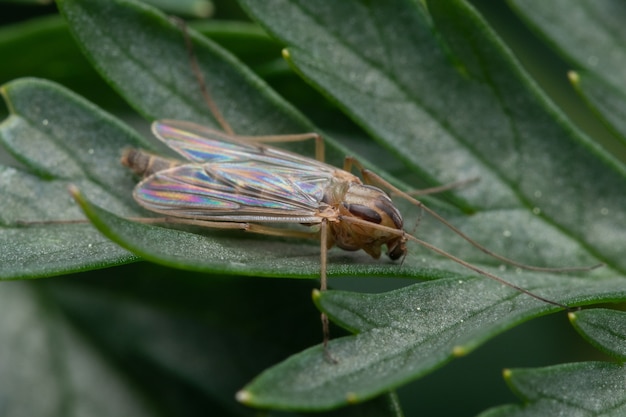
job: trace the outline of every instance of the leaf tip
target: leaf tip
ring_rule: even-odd
[[[505,380],[510,380],[512,376],[512,370],[510,369],[504,369],[503,372],[503,376]]]
[[[209,1],[204,2],[197,2],[191,9],[193,13],[196,17],[203,18],[208,18],[213,15],[215,11],[213,3]]]
[[[462,357],[468,354],[469,352],[469,350],[463,346],[454,346],[452,350],[452,355],[456,357]]]
[[[313,289],[312,292],[312,298],[314,302],[318,301],[321,297],[321,291],[317,289]]]
[[[89,217],[89,204],[77,186],[73,184],[69,184],[67,189],[71,196],[75,201],[81,208],[87,217]]]
[[[289,61],[291,59],[290,54],[287,48],[284,48],[282,51],[282,55],[285,60]]]
[[[249,391],[243,390],[241,390],[236,393],[235,397],[237,401],[243,404],[250,404],[252,401],[253,396],[252,395]]]
[[[575,322],[577,318],[576,312],[569,312],[568,314],[568,318],[570,322],[571,323]]]
[[[580,81],[580,77],[578,73],[576,71],[570,70],[569,72],[568,70],[567,76],[571,84],[575,86],[578,86]]]
[[[73,184],[69,184],[71,185],[68,185],[68,191],[73,198],[80,204],[84,201],[80,192],[77,186]]]
[[[352,404],[356,404],[360,402],[357,394],[353,392],[349,392],[347,393],[346,394],[346,399],[347,403]]]

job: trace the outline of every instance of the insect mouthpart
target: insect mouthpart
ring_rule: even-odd
[[[403,257],[407,254],[406,243],[406,239],[402,236],[395,240],[387,243],[387,249],[388,247],[387,256],[392,260],[397,260]]]

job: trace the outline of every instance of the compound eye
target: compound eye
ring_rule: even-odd
[[[344,205],[349,212],[355,216],[362,219],[372,223],[379,224],[382,222],[382,218],[378,212],[364,205],[356,204],[348,204],[344,203]]]

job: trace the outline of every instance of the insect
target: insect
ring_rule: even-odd
[[[165,221],[217,228],[233,228],[269,235],[318,238],[320,242],[320,268],[321,290],[326,290],[327,250],[334,245],[348,251],[363,250],[374,258],[380,257],[384,247],[389,258],[396,261],[407,254],[407,241],[414,241],[476,272],[496,280],[540,300],[564,308],[568,307],[517,286],[448,253],[410,234],[403,229],[403,216],[381,186],[407,199],[430,214],[481,250],[503,261],[525,269],[551,271],[581,270],[589,268],[545,268],[523,265],[494,253],[475,242],[421,202],[391,185],[376,174],[365,169],[354,158],[347,158],[343,170],[317,160],[267,145],[263,142],[312,138],[320,141],[315,134],[261,137],[253,141],[184,121],[165,120],[152,123],[152,132],[185,160],[167,159],[135,149],[127,149],[122,156],[122,163],[144,178],[137,184],[133,195],[138,204],[152,211],[166,216]],[[273,227],[274,223],[293,223],[316,226],[318,230],[306,231]],[[324,347],[329,339],[327,318],[323,315]],[[349,171],[354,165],[360,170],[363,180]]]
[[[327,289],[327,250],[334,246],[350,251],[363,250],[374,258],[379,258],[384,248],[388,257],[394,261],[407,255],[407,241],[413,241],[474,271],[544,302],[568,309],[564,305],[526,290],[428,243],[405,231],[403,217],[387,193],[398,195],[429,214],[480,250],[504,262],[524,269],[555,272],[590,270],[599,266],[567,268],[547,268],[524,265],[492,252],[472,239],[414,197],[398,189],[375,173],[366,169],[354,158],[346,157],[343,170],[325,163],[322,138],[315,133],[281,136],[250,137],[236,136],[210,95],[194,54],[189,36],[183,27],[193,72],[200,85],[204,99],[223,132],[181,120],[161,120],[151,124],[154,135],[181,156],[180,160],[168,159],[135,149],[126,149],[121,162],[143,178],[135,187],[133,195],[138,204],[149,210],[165,216],[164,222],[189,224],[213,228],[238,229],[267,235],[316,238],[320,240],[320,285],[322,291]],[[268,145],[268,143],[308,140],[316,140],[316,160]],[[309,231],[276,227],[277,223],[298,224],[315,227]],[[328,318],[322,313],[324,351],[329,340]],[[361,173],[360,177],[351,173],[354,167]]]
[[[349,251],[362,249],[375,258],[380,258],[383,246],[387,246],[387,254],[393,261],[406,255],[407,236],[404,232],[402,216],[388,195],[379,188],[365,184],[355,175],[322,162],[257,142],[253,142],[187,122],[174,120],[153,122],[152,130],[156,137],[181,155],[187,162],[163,158],[130,148],[123,153],[122,162],[137,174],[146,177],[134,188],[134,198],[143,207],[181,222],[216,228],[236,228],[264,234],[300,237],[315,237],[321,240],[321,289],[326,290],[326,269],[327,249],[335,245]],[[308,232],[266,226],[273,223],[295,223],[320,226],[318,231]],[[328,320],[324,317],[324,344],[328,341]],[[295,138],[319,138],[314,134],[306,134]],[[285,137],[270,137],[265,140],[283,140]]]

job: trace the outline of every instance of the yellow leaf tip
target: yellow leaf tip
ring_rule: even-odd
[[[578,85],[580,81],[580,77],[578,73],[576,71],[570,70],[569,72],[568,70],[567,76],[569,80],[572,84],[576,86]]]
[[[457,357],[461,357],[466,355],[470,352],[465,347],[461,346],[455,346],[454,348],[453,346],[452,352],[453,356]]]
[[[357,394],[353,392],[349,392],[347,393],[346,394],[346,401],[350,404],[355,404],[359,402],[359,400]]]
[[[576,312],[569,312],[568,314],[568,318],[570,322],[572,322],[576,321],[577,317]]]
[[[244,390],[241,390],[236,393],[235,397],[238,402],[245,404],[249,404],[253,398],[252,394],[248,391]]]
[[[287,48],[284,48],[282,51],[282,55],[285,60],[289,60],[290,58],[290,54]]]
[[[71,195],[74,199],[80,199],[81,195],[79,190],[77,186],[73,184],[69,184],[71,185],[68,185],[68,190]]]

